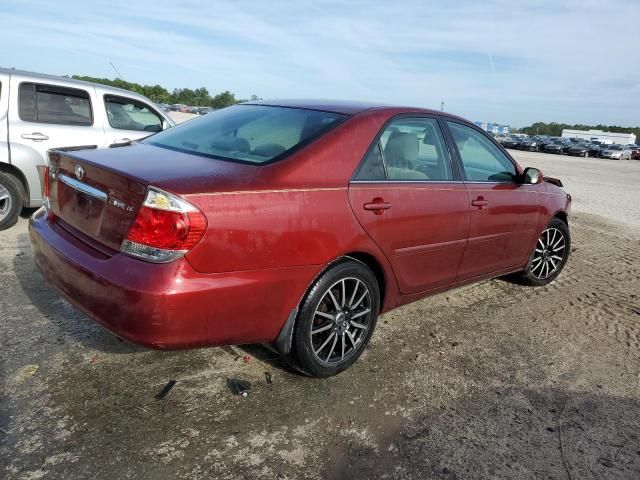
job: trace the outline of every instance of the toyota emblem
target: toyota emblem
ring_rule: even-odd
[[[85,174],[85,172],[82,166],[80,165],[76,165],[75,168],[75,175],[78,180],[82,180]]]

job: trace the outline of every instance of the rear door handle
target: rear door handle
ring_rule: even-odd
[[[382,215],[383,211],[391,208],[391,203],[386,202],[381,198],[374,198],[371,202],[363,204],[363,207],[365,210],[372,211],[377,215]]]
[[[23,134],[22,133],[21,138],[36,141],[44,141],[49,139],[49,137],[39,132],[32,132],[34,133],[27,134]]]
[[[482,197],[478,197],[477,199],[472,201],[471,204],[473,206],[481,208],[484,207],[488,206],[489,202]]]

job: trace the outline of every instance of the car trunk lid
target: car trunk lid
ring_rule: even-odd
[[[187,197],[196,193],[245,189],[250,187],[257,171],[257,167],[197,156],[135,142],[128,146],[108,149],[73,151],[56,150],[50,153],[51,185],[50,207],[54,215],[78,231],[103,245],[118,251],[130,229],[145,198],[147,187],[151,185],[169,192]]]
[[[50,155],[51,187],[50,208],[53,214],[64,222],[88,237],[114,250],[119,250],[122,241],[126,236],[144,199],[147,183],[130,178],[122,173],[103,168],[79,157],[74,153],[55,152]]]

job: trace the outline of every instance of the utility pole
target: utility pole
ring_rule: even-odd
[[[445,103],[443,99],[441,102],[441,111],[445,111],[444,110]]]

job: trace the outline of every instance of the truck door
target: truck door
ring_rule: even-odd
[[[47,150],[55,148],[78,146],[86,146],[97,148],[106,146],[103,121],[94,114],[95,89],[89,85],[67,83],[60,81],[47,79],[46,83],[40,80],[35,81],[26,76],[12,75],[11,82],[11,101],[9,105],[9,140],[12,145],[22,145],[39,159],[38,163],[44,164]]]

